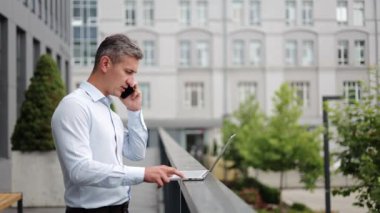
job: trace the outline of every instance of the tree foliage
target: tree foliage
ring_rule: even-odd
[[[65,88],[56,64],[52,58],[48,55],[44,55],[39,58],[34,75],[31,79],[31,83],[25,94],[25,100],[22,104],[19,117],[17,120],[13,134],[11,138],[13,150],[29,151],[33,151],[37,150],[42,151],[55,149],[51,133],[51,118],[54,111],[59,102],[65,96]]]
[[[302,103],[297,97],[294,91],[285,82],[275,94],[273,101],[274,105],[274,109],[273,113],[270,117],[266,117],[260,110],[258,103],[252,98],[240,105],[239,109],[232,114],[232,116],[224,120],[224,124],[222,129],[225,141],[233,132],[237,134],[236,138],[229,156],[239,168],[244,169],[249,166],[266,171],[281,172],[280,187],[280,194],[283,187],[283,173],[290,170],[298,170],[301,175],[301,180],[307,188],[313,188],[317,179],[322,173],[321,143],[320,139],[321,129],[310,130],[298,123],[302,113]]]
[[[342,104],[330,109],[332,123],[336,126],[338,134],[336,142],[344,149],[336,154],[341,162],[340,170],[346,175],[352,175],[357,181],[354,186],[350,186],[345,188],[341,188],[334,191],[334,194],[339,194],[347,196],[355,192],[357,195],[357,201],[355,204],[359,206],[365,206],[372,212],[380,212],[380,121],[380,110],[379,99],[376,100],[376,96],[370,95],[380,88],[374,88],[370,89],[365,89],[360,102],[355,101],[350,104]]]

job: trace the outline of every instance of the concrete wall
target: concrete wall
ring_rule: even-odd
[[[17,192],[23,192],[23,203],[25,207],[30,207],[45,206],[43,207],[65,206],[64,199],[64,190],[63,177],[57,155],[55,151],[45,152],[33,152],[23,153],[16,151],[12,151],[12,191]]]

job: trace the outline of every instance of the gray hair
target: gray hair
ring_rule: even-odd
[[[120,59],[121,56],[127,55],[135,58],[139,60],[143,58],[143,54],[140,48],[129,38],[125,35],[121,34],[115,34],[105,38],[101,43],[97,50],[95,57],[95,59],[94,70],[100,62],[100,60],[102,56],[106,56],[110,57],[111,61],[114,63],[118,63]]]

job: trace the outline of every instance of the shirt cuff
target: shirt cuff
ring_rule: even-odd
[[[126,173],[128,181],[131,185],[139,184],[143,182],[144,180],[145,168],[143,167],[138,167],[124,166],[124,169]]]
[[[139,122],[145,131],[147,131],[147,128],[144,121],[142,110],[136,111],[131,111],[129,110],[127,111],[128,119],[130,121],[134,120],[137,121],[139,120]],[[129,122],[128,121],[128,126],[134,123],[136,122]]]

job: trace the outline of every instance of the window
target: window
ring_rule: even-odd
[[[191,21],[191,17],[190,2],[188,1],[181,1],[180,4],[180,22],[181,24],[186,26],[190,25]]]
[[[354,41],[355,53],[355,65],[365,65],[365,41],[363,40],[356,40]]]
[[[358,81],[344,81],[343,84],[343,94],[347,102],[351,103],[355,101],[359,101],[361,98],[361,83]]]
[[[142,93],[142,108],[145,109],[149,109],[151,106],[151,99],[150,84],[145,82],[141,82],[140,84],[139,82],[139,86]]]
[[[354,1],[353,4],[353,25],[356,26],[364,26],[364,1]]]
[[[24,93],[26,89],[26,40],[26,36],[25,31],[19,28],[17,28],[16,37],[16,62],[17,90],[17,115],[20,115],[20,112],[21,106],[25,98]]]
[[[190,41],[181,41],[180,44],[180,66],[183,67],[188,67],[190,66],[191,56],[191,52]]]
[[[38,10],[38,16],[41,20],[42,16],[42,0],[38,0],[37,5],[38,3],[38,8],[37,6]]]
[[[241,0],[233,0],[232,5],[232,18],[235,23],[239,25],[243,25],[244,14],[243,11],[243,1]]]
[[[61,56],[57,54],[56,57],[56,61],[59,72],[62,72]]]
[[[135,26],[136,24],[136,2],[131,0],[127,0],[126,2],[126,6],[125,17],[126,18],[125,23],[128,26]]]
[[[260,5],[260,1],[256,0],[251,0],[249,8],[249,21],[250,25],[260,25],[261,20]]]
[[[72,25],[73,49],[73,58],[74,64],[79,65],[91,65],[94,61],[94,57],[96,53],[97,43],[98,38],[97,17],[97,1],[93,0],[79,1],[75,0],[73,3],[73,21]]]
[[[0,61],[0,72],[2,76],[0,79],[0,109],[1,107],[0,116],[0,154],[0,158],[9,158],[9,154],[8,147],[10,145],[7,141],[9,140],[8,135],[8,112],[8,93],[9,89],[8,85],[9,83],[8,79],[8,75],[7,56],[8,58],[7,49],[7,19],[0,15],[0,56],[1,54]]]
[[[295,91],[296,95],[301,102],[303,107],[306,108],[310,106],[310,86],[309,82],[299,81],[295,81],[297,82],[291,82],[291,86]]]
[[[51,56],[52,56],[52,52],[51,48],[47,47],[46,48],[46,54],[50,55]]]
[[[32,0],[32,8],[31,9],[34,14],[36,11],[36,0]]]
[[[262,45],[261,41],[257,40],[251,40],[249,44],[249,59],[250,65],[252,65],[257,66],[262,64]]]
[[[240,65],[240,66],[244,64],[244,41],[242,40],[235,40],[233,43],[233,64],[236,65]]]
[[[49,0],[44,0],[44,12],[45,24],[49,23],[48,22],[48,10],[47,1]]]
[[[36,69],[37,62],[39,58],[41,49],[40,48],[40,42],[38,40],[34,39],[33,40],[33,62],[34,70],[36,70],[35,67]]]
[[[201,26],[205,26],[207,23],[208,16],[207,12],[208,8],[208,5],[206,1],[199,1],[197,4],[197,12],[198,24]]]
[[[204,86],[202,82],[186,82],[185,85],[185,108],[190,109],[199,109],[204,108]]]
[[[289,25],[296,25],[296,2],[293,0],[290,0],[286,1],[286,13],[285,11],[286,17],[286,24]]]
[[[347,25],[348,23],[348,5],[347,1],[345,1],[339,0],[337,3],[337,14],[336,12],[337,17],[337,21],[338,25]]]
[[[288,40],[290,41],[286,41],[285,46],[285,61],[287,65],[296,65],[297,63],[297,42],[294,40]]]
[[[147,41],[143,41],[144,58],[143,59],[144,65],[149,66],[154,66],[155,64],[155,42],[150,40],[145,40]]]
[[[313,2],[310,0],[304,0],[302,3],[302,19],[303,25],[312,25],[313,23]]]
[[[154,22],[154,6],[153,1],[149,0],[151,1],[144,1],[144,13],[143,11],[144,19],[144,25],[149,26],[153,26]]]
[[[245,102],[250,96],[256,96],[256,90],[257,86],[255,82],[240,82],[239,81],[238,86],[239,102],[240,104]]]
[[[348,40],[341,40],[339,41],[338,42],[338,65],[348,65],[349,59],[348,54],[349,56],[349,52],[348,48],[349,44]]]
[[[196,51],[198,66],[201,67],[208,67],[209,65],[209,45],[207,41],[198,41],[196,45]]]
[[[310,66],[314,64],[314,42],[311,40],[305,40],[303,41],[302,52],[302,65],[305,66]]]

